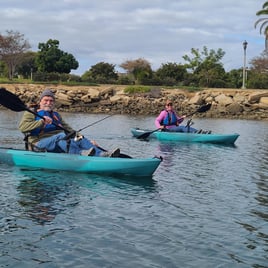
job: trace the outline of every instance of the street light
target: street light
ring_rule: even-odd
[[[248,44],[246,40],[243,42],[244,55],[244,59],[243,72],[243,78],[242,89],[243,89],[247,88],[245,86],[246,70],[246,52],[247,46]]]

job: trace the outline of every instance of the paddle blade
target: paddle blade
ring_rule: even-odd
[[[137,139],[145,139],[149,137],[153,131],[149,132],[146,132],[137,137]]]
[[[137,137],[137,139],[146,139],[147,138],[153,133],[160,130],[160,128],[155,130],[147,132],[146,132]]]
[[[197,112],[202,113],[207,112],[211,107],[211,103],[201,106],[198,110],[197,108]]]
[[[0,88],[0,104],[9,109],[18,112],[27,110],[27,108],[23,102],[14,94],[8,91],[4,88]]]

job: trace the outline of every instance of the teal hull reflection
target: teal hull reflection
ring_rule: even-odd
[[[159,140],[166,141],[190,142],[210,143],[225,144],[234,144],[237,139],[239,136],[239,134],[213,134],[215,133],[209,134],[199,134],[193,133],[171,132],[166,132],[156,131],[151,134],[148,138],[155,138]],[[152,131],[152,130],[141,129],[137,128],[132,128],[131,131],[132,135],[137,138],[138,137],[144,133]]]
[[[65,171],[100,174],[121,175],[129,175],[137,177],[144,176],[152,176],[155,171],[161,163],[161,158],[156,157],[150,158],[120,158],[98,157],[93,157],[59,153],[37,152],[5,148],[0,148],[0,162],[20,167],[54,170],[61,171]]]

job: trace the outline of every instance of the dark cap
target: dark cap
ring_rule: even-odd
[[[55,96],[53,92],[49,89],[45,89],[40,96],[40,101],[43,97],[48,96],[53,97],[51,98],[55,99]]]

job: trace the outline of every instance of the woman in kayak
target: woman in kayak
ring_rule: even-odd
[[[197,132],[198,133],[197,129],[193,128],[189,126],[182,126],[180,125],[184,120],[186,117],[186,115],[180,116],[178,116],[176,112],[173,109],[173,105],[171,100],[167,100],[165,105],[165,109],[161,111],[157,118],[155,120],[155,125],[158,129],[162,129],[163,131],[182,132],[188,132],[193,133]]]
[[[19,125],[19,129],[24,133],[27,138],[27,144],[40,150],[44,150],[49,152],[64,153],[77,154],[91,156],[119,157],[120,153],[119,147],[111,152],[103,152],[98,146],[95,141],[90,141],[80,134],[75,132],[63,119],[59,113],[54,111],[55,101],[54,93],[49,89],[47,89],[41,94],[39,104],[35,112],[40,116],[36,116],[26,110]],[[68,133],[73,133],[72,137],[68,138]]]

